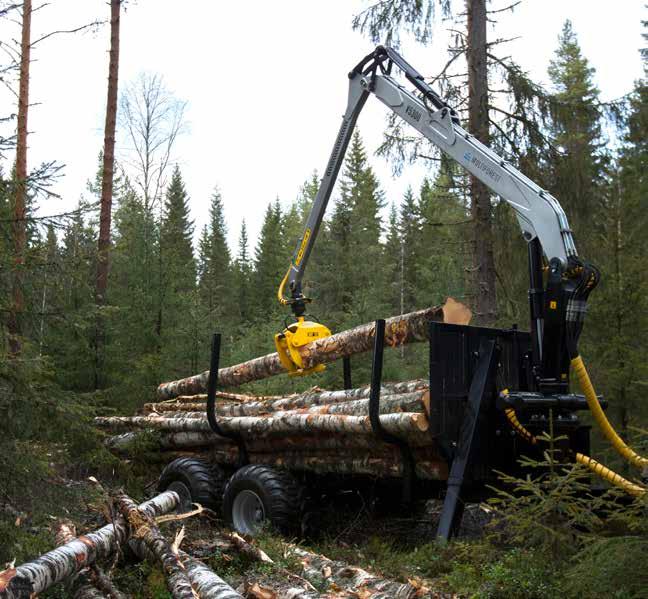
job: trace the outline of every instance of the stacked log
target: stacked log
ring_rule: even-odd
[[[383,441],[369,415],[370,390],[368,386],[352,389],[330,391],[314,388],[284,396],[260,396],[222,391],[223,387],[234,386],[285,372],[277,353],[219,370],[214,412],[220,434],[214,434],[207,417],[206,388],[209,372],[160,385],[158,389],[159,402],[145,404],[138,415],[101,417],[95,419],[96,425],[117,434],[107,440],[108,447],[116,453],[147,461],[170,461],[172,457],[192,455],[206,457],[224,465],[236,465],[239,461],[237,438],[244,443],[250,462],[319,473],[374,475],[380,477],[400,477],[403,473],[401,454],[397,448]],[[429,430],[430,398],[428,380],[416,380],[382,384],[378,417],[381,431],[414,447],[417,475],[424,479],[443,479],[447,477],[447,466],[439,455]],[[437,321],[464,324],[470,319],[469,309],[449,298],[445,305],[391,318],[386,321],[384,342],[389,348],[427,339],[431,322]],[[375,323],[369,323],[302,346],[299,352],[306,368],[370,350],[374,343]]]
[[[406,344],[428,340],[430,324],[434,321],[457,324],[466,324],[470,321],[471,315],[469,308],[449,297],[444,305],[426,309],[386,319],[384,343],[386,347],[396,347]],[[373,346],[375,334],[375,323],[370,323],[323,338],[298,348],[304,370],[323,364],[327,364],[345,357],[370,351]],[[276,352],[234,366],[219,369],[218,379],[220,387],[233,387],[287,372]],[[159,399],[168,399],[183,395],[194,395],[206,392],[209,372],[205,372],[183,379],[160,384],[157,391]]]
[[[244,440],[250,463],[264,464],[287,469],[325,474],[347,474],[370,475],[382,478],[397,478],[403,475],[400,452],[395,446],[383,442],[375,436],[369,416],[369,386],[355,389],[334,391],[311,389],[301,394],[259,398],[247,395],[237,402],[228,399],[223,403],[217,402],[215,409],[219,425],[224,434],[235,433]],[[230,438],[217,435],[211,431],[206,415],[206,400],[200,395],[191,402],[163,402],[147,404],[140,415],[129,417],[101,417],[94,419],[97,426],[118,433],[107,439],[107,446],[117,454],[146,462],[168,462],[177,457],[196,456],[223,465],[236,465],[240,459],[237,446]],[[416,475],[422,479],[437,480],[447,478],[447,467],[436,451],[434,440],[430,435],[428,418],[430,401],[427,381],[417,380],[383,384],[378,417],[383,430],[403,440],[412,447],[416,463]]]

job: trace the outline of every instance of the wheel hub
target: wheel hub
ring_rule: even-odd
[[[193,507],[193,503],[190,488],[182,482],[178,481],[173,481],[167,488],[168,491],[173,491],[177,493],[180,499],[180,501],[175,511],[179,514],[189,512]]]
[[[242,534],[255,535],[259,533],[262,529],[266,519],[265,510],[261,498],[254,492],[250,490],[242,490],[234,499],[232,507],[232,519],[235,529]]]

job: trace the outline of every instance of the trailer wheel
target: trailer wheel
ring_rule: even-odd
[[[270,524],[283,532],[289,532],[299,528],[302,494],[300,486],[289,472],[262,465],[248,465],[239,469],[227,483],[223,497],[223,516],[230,526],[240,533],[254,536],[260,533],[264,526]]]
[[[163,470],[158,481],[158,491],[176,491],[180,497],[180,504],[177,511],[182,512],[191,511],[193,502],[216,511],[220,508],[223,489],[226,481],[226,476],[220,467],[200,459],[185,457],[172,460]]]

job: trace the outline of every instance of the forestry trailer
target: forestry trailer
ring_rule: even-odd
[[[347,424],[362,410],[372,430],[357,446],[365,448],[364,475],[388,478],[378,467],[372,472],[372,446],[390,446],[399,463],[391,479],[401,485],[404,500],[435,485],[427,484],[424,465],[431,463],[420,434],[426,435],[443,467],[426,477],[442,479],[447,489],[437,535],[447,539],[457,527],[466,491],[494,479],[493,470],[513,470],[522,454],[542,453],[542,441],[550,431],[563,459],[580,462],[605,479],[635,495],[646,492],[643,486],[620,477],[589,457],[589,427],[580,423],[577,412],[588,408],[614,447],[632,464],[643,469],[648,461],[629,448],[610,426],[577,349],[583,324],[588,297],[599,281],[599,271],[578,255],[568,220],[558,201],[462,128],[454,110],[425,82],[423,77],[392,48],[379,46],[350,71],[347,107],[308,220],[278,292],[279,302],[290,307],[297,321],[274,338],[282,368],[293,374],[307,374],[324,366],[304,363],[302,349],[312,342],[321,343],[332,334],[323,324],[306,320],[306,306],[311,300],[302,293],[302,279],[360,111],[371,94],[511,206],[528,245],[530,331],[477,327],[430,320],[424,335],[429,343],[429,380],[425,380],[425,413],[429,427],[406,436],[390,418],[385,405],[396,401],[394,387],[381,381],[383,346],[390,341],[391,321],[377,320],[372,331],[373,356],[371,385],[337,408]],[[207,419],[213,432],[236,443],[239,467],[229,479],[227,467],[217,469],[190,457],[177,459],[164,470],[159,486],[179,490],[196,501],[210,501],[224,489],[222,509],[227,520],[241,532],[255,533],[265,520],[281,527],[297,521],[305,487],[315,496],[337,471],[335,451],[341,464],[354,445],[349,439],[327,440],[331,466],[309,467],[299,454],[309,451],[309,438],[292,447],[290,456],[269,465],[251,458],[250,448],[260,440],[232,432],[225,408],[217,407],[218,362],[221,337],[215,335],[207,397]],[[301,410],[314,418],[336,418],[334,410],[311,406]],[[583,395],[570,393],[570,367],[578,379]],[[274,413],[286,426],[304,413]],[[396,68],[416,90],[411,92],[392,76]],[[350,365],[345,358],[345,387],[350,388]],[[344,479],[343,485],[359,484],[362,475]],[[277,400],[276,406],[288,406],[291,400]]]

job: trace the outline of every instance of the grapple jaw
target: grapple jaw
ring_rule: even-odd
[[[299,351],[299,348],[316,340],[330,336],[331,332],[326,326],[316,322],[310,321],[306,321],[303,316],[299,316],[296,322],[288,326],[283,332],[276,334],[274,338],[276,349],[282,364],[286,369],[290,376],[302,376],[316,372],[320,372],[325,369],[325,365],[321,364],[308,368],[304,368],[302,357]]]

